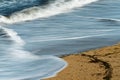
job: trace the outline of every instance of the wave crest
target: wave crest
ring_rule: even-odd
[[[35,6],[31,8],[28,8],[18,12],[13,13],[13,14],[8,17],[2,16],[0,16],[0,22],[4,23],[8,23],[10,24],[18,22],[24,22],[22,21],[32,20],[40,18],[45,18],[56,15],[58,14],[67,12],[72,9],[78,7],[82,7],[93,2],[98,1],[96,0],[57,0],[53,2],[52,3],[45,6],[36,6],[35,8]]]

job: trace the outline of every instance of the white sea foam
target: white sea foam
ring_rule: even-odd
[[[0,18],[0,22],[3,23],[7,23],[11,24],[13,23],[25,21],[29,20],[33,20],[39,18],[45,18],[56,15],[58,14],[67,12],[74,8],[81,7],[82,7],[93,2],[98,1],[96,0],[68,0],[70,1],[62,0],[56,0],[56,1],[46,6],[42,7],[38,6],[40,7],[34,7],[26,9],[23,10],[12,14],[10,17],[6,17],[1,15]]]
[[[24,50],[23,47],[25,44],[24,40],[17,34],[14,30],[3,27],[0,27],[3,29],[7,36],[9,36],[9,39],[13,41],[13,43],[9,49],[8,47],[8,50],[9,54],[15,58],[20,58],[24,59],[22,58],[26,59],[30,58],[30,59],[34,58],[35,59],[36,58],[37,60],[38,57],[34,55],[29,52]]]
[[[120,19],[108,18],[101,18],[91,17],[91,18],[103,21],[107,21],[116,22],[120,22]]]
[[[55,37],[57,38],[45,39],[41,40],[36,38],[35,40],[34,38],[35,42],[42,42],[53,41],[60,41],[73,40],[82,39],[87,38],[100,36],[106,35],[108,34],[99,34],[101,35],[98,34],[96,35],[91,35],[85,36],[73,37],[67,37],[59,38]],[[105,30],[108,31],[114,31],[112,30]],[[31,42],[34,42],[32,39],[31,38]]]
[[[79,17],[86,18],[99,20],[102,21],[106,22],[104,21],[110,22],[108,21],[115,22],[120,22],[120,19],[112,18],[105,18],[99,17],[95,17],[83,16],[76,16]]]
[[[24,45],[26,43],[21,39],[20,35],[19,37],[18,35],[14,30],[3,27],[1,28],[5,30],[4,31],[8,34],[6,35],[10,36],[10,39],[15,42],[21,44],[19,45]]]

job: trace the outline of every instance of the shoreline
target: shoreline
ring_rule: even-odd
[[[118,72],[120,69],[120,45],[119,43],[111,46],[103,47],[98,49],[86,51],[87,52],[83,52],[76,54],[64,55],[59,58],[61,58],[65,60],[68,64],[68,66],[60,72],[54,77],[46,79],[43,80],[112,80],[110,79],[115,80],[119,80],[120,76],[120,72]]]

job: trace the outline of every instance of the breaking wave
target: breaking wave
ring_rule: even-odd
[[[11,23],[21,22],[25,21],[32,20],[40,18],[45,18],[56,15],[58,14],[67,12],[74,8],[78,7],[82,7],[93,2],[98,1],[96,0],[56,0],[52,2],[47,5],[41,6],[35,6],[21,10],[22,11],[18,11],[14,13],[13,13],[8,17],[1,15],[0,18],[0,22],[2,23],[6,23],[13,24]]]

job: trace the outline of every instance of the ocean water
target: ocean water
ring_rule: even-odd
[[[97,48],[114,44],[120,41],[120,7],[119,9],[120,0],[0,0],[0,74],[0,80],[40,80],[49,77],[55,76],[56,74],[67,66],[67,63],[63,60],[59,58],[59,56],[67,54],[75,53],[91,49],[93,49]]]

